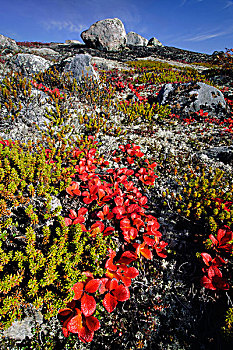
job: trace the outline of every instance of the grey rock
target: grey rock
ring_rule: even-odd
[[[11,60],[14,65],[16,66],[16,70],[20,70],[24,73],[28,74],[32,74],[36,73],[40,71],[44,71],[50,67],[51,63],[47,60],[39,56],[31,54],[25,53],[20,53],[14,56],[13,56]]]
[[[41,313],[41,312],[36,310],[32,307],[30,311],[30,315],[25,317],[25,318],[20,321],[16,320],[13,323],[8,329],[3,332],[3,337],[8,337],[17,341],[23,341],[27,336],[30,340],[33,336],[33,331],[32,333],[33,328],[34,328],[39,325],[42,325],[43,321],[43,317]]]
[[[163,48],[163,45],[157,38],[153,37],[148,41],[147,47],[148,46],[162,46]]]
[[[225,164],[233,165],[233,146],[220,146],[218,147],[212,147],[206,150],[204,153],[205,154],[210,158],[212,158],[221,162]]]
[[[97,57],[92,57],[92,63],[95,63],[97,68],[103,70],[121,69],[124,70],[130,70],[131,68],[127,65],[123,63],[119,62],[115,60],[113,60]]]
[[[220,90],[214,87],[204,83],[200,82],[196,83],[192,82],[183,84],[179,83],[175,84],[165,84],[160,91],[156,101],[163,105],[168,104],[172,108],[172,112],[179,114],[184,113],[189,115],[197,112],[202,109],[204,112],[208,112],[208,115],[218,117],[220,118],[226,113],[227,107],[224,97]]]
[[[98,76],[92,64],[92,57],[88,54],[79,54],[77,55],[76,55],[72,58],[67,59],[67,62],[64,68],[64,72],[71,72],[73,73],[73,77],[79,82],[82,78],[83,73],[86,77],[86,75],[94,77],[96,79],[98,79]]]
[[[52,49],[48,48],[34,48],[30,49],[31,52],[36,54],[43,55],[50,55],[48,56],[54,55],[58,55],[59,53]]]
[[[14,50],[18,50],[18,46],[15,41],[15,40],[12,39],[1,34],[0,35],[0,49],[9,48]]]
[[[82,43],[80,41],[76,40],[67,40],[66,39],[65,44],[77,44],[82,45]]]
[[[127,39],[125,29],[123,23],[117,18],[112,19],[107,19],[99,21],[95,23],[87,30],[81,33],[81,37],[87,46],[101,50],[113,51],[117,51],[125,47]]]
[[[147,46],[148,42],[148,40],[140,35],[134,32],[130,32],[128,33],[127,34],[127,45],[138,46]]]

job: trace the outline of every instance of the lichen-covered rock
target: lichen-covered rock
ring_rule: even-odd
[[[153,37],[148,41],[147,47],[148,46],[163,46],[163,45],[157,38]]]
[[[25,53],[20,53],[12,57],[11,61],[16,67],[16,69],[21,70],[23,73],[32,74],[36,73],[40,71],[44,71],[50,67],[51,63],[47,60],[39,56],[31,54]]]
[[[204,83],[200,82],[192,82],[183,84],[179,83],[175,84],[165,84],[160,91],[157,99],[159,103],[163,105],[168,104],[172,109],[172,113],[176,113],[180,115],[185,114],[191,115],[201,110],[208,113],[208,115],[220,118],[225,115],[227,107],[226,102],[223,95],[221,91],[214,87]]]
[[[125,47],[127,39],[125,29],[123,24],[119,18],[115,18],[113,19],[107,19],[99,21],[91,25],[89,29],[81,33],[81,37],[87,46],[97,49],[102,50],[113,51],[117,51]]]
[[[64,72],[71,72],[73,73],[73,77],[78,81],[82,80],[83,73],[86,77],[86,75],[94,77],[96,79],[98,79],[98,76],[92,64],[92,59],[91,55],[87,54],[78,54],[73,57],[68,59],[67,58],[67,62],[64,68]]]
[[[148,42],[148,40],[140,35],[134,32],[130,32],[128,33],[127,34],[127,45],[138,46],[147,46]]]
[[[18,49],[18,45],[16,44],[15,40],[12,39],[1,34],[0,35],[0,49],[9,48],[13,50],[17,50]]]

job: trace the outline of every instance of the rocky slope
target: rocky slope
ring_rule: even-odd
[[[232,97],[233,81],[229,72],[208,69],[205,64],[211,62],[212,56],[169,47],[128,47],[121,51],[112,52],[94,49],[78,44],[58,44],[52,43],[31,48],[10,46],[1,49],[0,77],[1,85],[1,107],[0,132],[1,140],[18,140],[22,143],[38,140],[46,146],[45,137],[48,124],[52,119],[48,117],[48,110],[56,112],[56,100],[50,98],[51,91],[59,97],[68,94],[60,106],[64,119],[55,130],[67,125],[74,125],[74,129],[66,135],[67,139],[94,133],[99,145],[98,149],[108,161],[111,151],[124,142],[132,142],[139,145],[148,158],[158,162],[157,171],[158,177],[154,188],[146,190],[150,212],[158,218],[161,233],[168,244],[168,258],[163,260],[155,259],[151,265],[146,261],[142,263],[141,274],[132,285],[132,298],[122,306],[117,314],[106,316],[105,327],[95,334],[95,340],[90,344],[80,344],[76,337],[71,337],[70,346],[82,349],[186,349],[231,349],[231,341],[227,342],[220,331],[224,324],[225,313],[232,304],[232,289],[218,293],[204,288],[200,284],[201,270],[202,266],[195,254],[204,250],[203,240],[208,239],[208,228],[204,221],[193,221],[182,213],[177,212],[173,199],[185,185],[184,179],[185,173],[193,173],[197,178],[201,177],[200,169],[205,169],[206,174],[220,168],[231,187],[233,160],[232,133]],[[69,342],[62,336],[56,316],[49,321],[43,320],[42,314],[29,307],[25,311],[25,318],[21,323],[17,322],[5,332],[1,332],[1,349],[35,348],[42,349],[56,348],[69,349]],[[215,85],[216,90],[211,86],[212,95],[222,93],[221,98],[227,100],[220,114],[215,108],[212,116],[210,109],[185,110],[190,104],[189,88],[182,89],[182,84],[186,84],[192,74],[196,83],[197,76],[210,90],[210,84]],[[166,106],[172,109],[170,117],[160,110],[153,110],[149,118],[145,110],[133,114],[126,108],[121,107],[127,100],[131,107],[141,101],[147,101],[151,105],[158,102],[158,93],[162,94],[165,76],[172,77],[171,72],[175,74],[180,73],[179,78],[184,80],[181,84],[173,82],[177,90],[166,101]],[[125,62],[130,61],[146,62],[146,58],[153,62],[164,63],[171,62],[172,66],[164,66],[163,70],[148,71],[149,77],[144,74],[143,69],[133,69]],[[85,116],[89,121],[103,117],[107,131],[82,121],[81,116]],[[53,199],[54,209],[61,204],[63,213],[68,209],[67,200],[55,195]],[[73,73],[81,87],[75,93],[71,89],[72,83],[65,74]],[[88,83],[82,78],[82,72],[92,75],[93,81]],[[114,90],[110,97],[106,93],[112,83]],[[3,91],[4,86],[10,91],[11,103],[8,95]],[[12,78],[12,70],[23,74]],[[160,81],[155,79],[159,74],[164,74]],[[187,66],[192,68],[191,72],[184,70]],[[37,333],[33,337],[33,329],[37,327]],[[189,65],[200,62],[204,65]],[[14,89],[18,91],[14,100]],[[117,135],[116,127],[122,131]],[[64,88],[63,81],[69,88]],[[57,77],[66,76],[63,80]],[[107,104],[108,98],[112,102]],[[233,276],[229,270],[229,277]]]

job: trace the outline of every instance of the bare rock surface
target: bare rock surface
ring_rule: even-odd
[[[16,68],[24,73],[31,74],[36,73],[40,71],[44,71],[50,67],[51,63],[47,60],[42,57],[36,55],[25,53],[20,53],[12,57],[11,61],[16,67]]]
[[[18,45],[17,45],[15,40],[12,39],[1,34],[0,35],[0,49],[10,48],[11,49],[16,50],[18,49]]]
[[[148,41],[148,44],[146,45],[151,46],[163,46],[163,45],[157,38],[153,37]]]
[[[117,18],[112,19],[107,19],[99,21],[95,23],[87,30],[81,33],[81,39],[85,42],[87,46],[98,49],[102,50],[113,51],[117,51],[121,49],[126,46],[126,34],[124,26],[122,22]]]
[[[138,46],[146,46],[148,44],[148,40],[140,35],[134,32],[130,32],[128,33],[127,34],[127,45]]]
[[[92,57],[88,54],[79,54],[74,56],[74,57],[67,60],[67,63],[64,68],[64,72],[71,72],[73,73],[73,77],[78,81],[82,80],[82,75],[86,76],[86,75],[94,77],[97,80],[98,76],[94,69],[94,68],[91,62],[92,62]]]

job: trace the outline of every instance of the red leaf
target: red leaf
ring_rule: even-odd
[[[117,263],[122,264],[129,264],[134,261],[137,260],[137,256],[134,252],[128,251],[127,251],[123,253],[120,258],[117,262]]]
[[[88,209],[83,207],[79,209],[78,212],[78,216],[83,215],[85,215],[88,211]]]
[[[103,214],[106,216],[109,212],[109,206],[108,205],[104,205],[103,210]]]
[[[118,206],[114,208],[113,209],[112,211],[114,214],[121,215],[125,214],[125,208],[122,206]]]
[[[85,291],[89,293],[95,293],[98,289],[101,283],[101,280],[99,279],[93,279],[91,280],[87,283],[85,287]]]
[[[100,232],[102,232],[103,231],[105,227],[102,221],[97,221],[91,226],[91,230],[96,229],[94,228],[99,228]]]
[[[64,337],[68,337],[70,332],[67,330],[67,328],[62,327],[62,330]]]
[[[72,225],[72,220],[71,219],[66,217],[65,219],[64,217],[65,225],[67,226]]]
[[[103,189],[99,188],[98,190],[99,200],[101,200],[105,195],[105,191]]]
[[[122,219],[120,222],[120,225],[121,229],[127,229],[131,228],[131,224],[129,219],[125,218],[126,219]]]
[[[79,300],[81,297],[83,293],[83,289],[84,285],[82,282],[76,282],[78,283],[74,284],[72,288],[70,289],[73,290],[75,294],[74,296],[74,300]]]
[[[66,318],[72,315],[73,311],[72,309],[68,308],[63,308],[65,309],[60,309],[58,312],[58,317],[60,321],[60,318],[64,318],[62,317]]]
[[[77,218],[77,213],[73,210],[71,208],[69,216],[72,220],[73,219]]]
[[[131,169],[127,169],[126,174],[128,176],[135,174],[133,173],[135,172]]]
[[[229,285],[224,278],[223,278],[216,276],[215,276],[213,280],[214,287],[215,285],[218,289],[227,290],[229,289]]]
[[[72,333],[77,333],[81,330],[82,326],[82,317],[81,312],[79,309],[79,313],[70,320],[67,325],[67,330]]]
[[[141,250],[140,248],[140,253],[147,259],[152,260],[153,256],[152,252],[148,249],[146,248],[142,248]]]
[[[114,198],[114,201],[117,206],[122,206],[124,202],[124,201],[123,197],[118,196]]]
[[[208,266],[210,266],[210,264],[208,264],[212,261],[212,257],[207,253],[201,253],[201,255],[205,264]]]
[[[135,278],[136,277],[139,275],[139,271],[134,267],[129,267],[125,273],[124,274],[125,277]]]
[[[96,302],[94,298],[94,297],[87,295],[89,294],[84,293],[83,297],[81,299],[81,310],[86,317],[90,316],[95,312],[96,306]]]
[[[133,221],[133,225],[135,225],[136,226],[139,231],[141,227],[144,226],[145,226],[143,221],[139,218],[137,218]]]
[[[144,235],[143,237],[145,244],[150,245],[148,246],[153,246],[155,244],[155,240],[153,237],[153,239],[149,237]]]
[[[147,197],[144,196],[139,199],[139,204],[142,206],[146,204],[148,200]]]
[[[103,301],[103,305],[108,312],[110,313],[115,309],[118,302],[117,301],[116,297],[109,293],[107,293],[104,298]]]
[[[226,264],[226,261],[224,259],[219,256],[218,258],[218,256],[216,257],[212,260],[212,264],[218,267],[224,265],[222,264]]]
[[[218,241],[211,233],[209,236],[209,237],[213,243],[214,245],[218,245],[219,242]]]
[[[130,277],[121,276],[121,280],[127,288],[128,287],[130,286],[132,282]]]
[[[81,224],[85,222],[85,220],[84,216],[80,215],[82,216],[80,216],[73,221],[73,224],[77,224],[80,223]]]
[[[131,227],[129,231],[130,239],[135,239],[136,238],[138,233],[137,229],[132,227],[132,229]]]
[[[105,286],[106,284],[109,280],[109,278],[101,278],[101,285],[99,289],[99,293],[102,294],[106,291],[108,290]]]
[[[125,301],[129,299],[130,297],[130,293],[128,288],[122,285],[118,285],[116,289],[113,292],[114,295],[118,301]]]
[[[86,318],[86,324],[90,331],[96,331],[100,328],[100,324],[99,320],[95,317],[94,316],[90,316]]]
[[[129,213],[138,212],[140,208],[139,207],[137,204],[131,204],[131,205],[127,207],[127,212]]]
[[[94,332],[90,330],[86,327],[82,327],[79,333],[78,334],[79,339],[83,342],[85,343],[86,342],[91,342],[93,340]]]
[[[98,215],[96,216],[102,220],[104,220],[104,215],[102,211],[100,211],[96,214]]]
[[[107,227],[104,231],[103,237],[107,236],[113,233],[115,230],[113,227]]]
[[[113,263],[113,258],[110,258],[106,261],[105,268],[111,271],[115,271],[117,270],[117,266]]]
[[[202,280],[200,281],[202,286],[208,289],[215,290],[216,290],[216,287],[213,286],[212,282],[213,281],[206,276],[204,276],[200,279]]]
[[[117,182],[123,183],[127,180],[127,176],[125,175],[120,176],[117,180]]]
[[[116,289],[118,285],[118,283],[117,279],[113,278],[114,279],[109,280],[107,284],[106,283],[106,288],[111,291],[112,290]]]
[[[210,266],[208,269],[207,274],[208,272],[208,277],[211,279],[216,276],[221,277],[222,277],[222,274],[220,270],[215,266]]]

